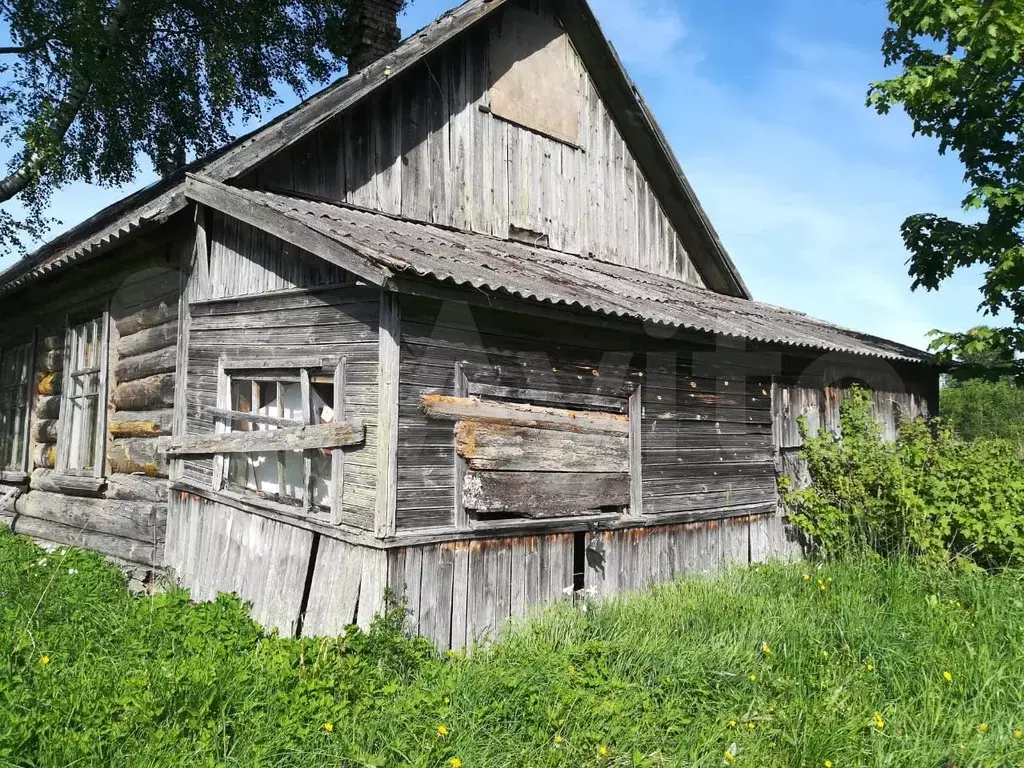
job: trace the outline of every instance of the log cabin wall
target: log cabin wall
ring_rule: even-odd
[[[685,251],[676,228],[665,213],[579,58],[555,19],[539,15],[546,3],[512,3],[364,102],[272,159],[243,183],[260,188],[311,195],[421,221],[531,243],[635,267],[700,285],[704,282]],[[552,93],[517,117],[535,129],[498,117],[500,91],[517,66],[525,69],[519,77],[538,85],[560,83],[564,93]],[[578,104],[571,114],[553,116],[570,125],[574,138],[554,138],[549,111]],[[530,78],[530,67],[541,67],[545,76]]]
[[[0,342],[0,348],[19,339],[35,339],[30,406],[30,454],[24,479],[8,477],[6,494],[0,488],[0,516],[18,532],[53,543],[86,547],[132,564],[153,567],[161,565],[167,509],[167,466],[162,450],[170,432],[178,322],[179,268],[184,225],[176,221],[146,241],[129,244],[99,258],[22,289],[0,300],[7,338]],[[93,472],[68,473],[58,464],[63,441],[69,433],[64,394],[69,363],[64,357],[69,325],[90,317],[106,319],[96,326],[105,337],[103,370],[94,380],[98,385],[98,465]]]
[[[373,529],[376,492],[378,324],[381,292],[375,287],[357,286],[347,273],[254,228],[225,217],[210,216],[204,237],[209,243],[208,279],[194,272],[189,282],[189,329],[187,339],[187,372],[179,393],[185,413],[182,435],[196,436],[214,434],[217,420],[211,410],[225,405],[218,402],[219,366],[224,359],[263,364],[275,359],[283,369],[305,366],[333,370],[343,362],[344,380],[333,383],[344,392],[344,416],[363,419],[366,440],[358,447],[344,453],[341,508],[336,521],[364,529]],[[183,458],[177,480],[206,489],[213,488],[216,458]]]

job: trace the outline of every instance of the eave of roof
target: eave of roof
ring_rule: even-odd
[[[163,221],[184,207],[181,185],[186,172],[198,172],[219,182],[239,177],[294,142],[311,133],[503,6],[508,0],[469,0],[403,41],[397,49],[355,75],[341,79],[260,128],[182,170],[110,206],[46,244],[0,274],[0,295],[60,267],[106,251],[149,223]],[[676,221],[690,226],[679,226],[684,245],[708,284],[716,290],[747,298],[751,295],[686,178],[660,127],[601,29],[586,0],[551,0],[570,37],[585,57],[600,63],[592,74],[600,80],[598,85],[624,132],[630,136],[639,161]]]
[[[185,193],[209,204],[214,199],[208,190],[215,190],[251,211],[265,210],[267,219],[284,217],[322,238],[331,239],[344,259],[359,258],[367,267],[361,272],[372,282],[387,286],[391,277],[410,276],[572,308],[735,339],[916,363],[932,363],[932,357],[927,353],[899,343],[833,325],[798,312],[741,298],[726,296],[673,279],[598,260],[397,218],[374,212],[273,193],[234,188],[206,179],[192,178]],[[301,237],[291,242],[302,247]]]

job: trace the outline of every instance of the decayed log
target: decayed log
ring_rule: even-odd
[[[167,477],[168,469],[166,449],[170,438],[142,438],[113,439],[110,443],[107,454],[111,471],[115,473],[131,474],[138,473],[154,477]]]
[[[138,411],[155,410],[173,407],[175,378],[174,374],[162,374],[130,382],[116,386],[111,396],[111,402],[118,411]]]
[[[109,417],[108,428],[111,436],[115,438],[136,437],[155,437],[171,434],[173,423],[173,410],[165,410],[155,411],[116,411]]]
[[[157,503],[167,503],[169,495],[169,489],[167,481],[163,479],[139,475],[113,474],[107,478],[107,487],[104,493],[104,498]]]
[[[23,492],[22,488],[17,486],[0,486],[0,521],[5,521],[7,525],[10,525],[10,520],[16,512],[16,502]]]
[[[55,419],[44,419],[36,422],[33,432],[33,438],[36,442],[43,443],[52,443],[57,441],[59,421]]]
[[[37,394],[45,396],[61,394],[62,384],[62,377],[60,373],[53,372],[40,375],[38,379],[37,390]]]
[[[16,503],[16,510],[19,515],[46,520],[88,531],[110,534],[129,539],[153,543],[166,522],[166,506],[162,504],[101,498],[89,498],[73,497],[57,493],[33,490],[19,497]]]
[[[126,358],[151,352],[168,347],[176,347],[178,332],[178,323],[176,318],[171,321],[152,328],[142,330],[130,335],[123,336],[118,340],[116,348],[118,353],[122,358]]]
[[[157,557],[157,548],[153,544],[109,534],[85,530],[41,518],[18,515],[12,527],[15,533],[26,535],[63,545],[81,547],[123,560],[148,566],[158,566]]]
[[[41,468],[54,468],[56,461],[56,445],[51,443],[49,444],[37,444],[33,446],[32,452],[33,466]]]
[[[204,455],[224,453],[243,453],[338,448],[363,442],[365,438],[365,429],[361,420],[353,419],[347,421],[297,427],[290,427],[266,431],[241,432],[178,438],[173,441],[168,450],[168,455]]]
[[[40,396],[36,398],[35,409],[35,416],[39,419],[55,419],[59,417],[60,409],[60,397],[55,395],[48,396]]]
[[[134,381],[163,373],[174,372],[177,353],[176,347],[168,347],[140,355],[119,360],[115,367],[115,380],[120,383]]]
[[[423,395],[421,399],[421,409],[428,418],[475,421],[554,430],[619,434],[628,434],[629,420],[627,415],[604,413],[593,411],[578,411],[513,403],[506,403],[440,395]]]
[[[59,372],[63,370],[63,363],[64,353],[62,348],[58,350],[46,350],[41,352],[37,355],[35,360],[36,370],[43,373]]]
[[[63,350],[65,343],[65,335],[56,333],[42,336],[39,341],[39,345],[42,349],[49,350]]]
[[[44,468],[37,468],[32,473],[30,480],[30,489],[74,496],[88,496],[97,497],[102,495],[104,481],[100,478],[69,475],[62,474],[52,469]]]
[[[624,435],[577,433],[465,421],[456,423],[456,447],[459,454],[468,459],[470,469],[489,470],[556,472],[629,472],[628,438]]]
[[[176,320],[178,316],[178,303],[176,294],[159,303],[150,305],[115,320],[115,325],[119,335],[126,336]]]
[[[487,513],[512,512],[529,517],[556,517],[583,513],[607,507],[627,506],[630,500],[630,481],[628,473],[600,473],[484,472],[468,471],[466,475],[463,488],[463,502],[467,508]]]

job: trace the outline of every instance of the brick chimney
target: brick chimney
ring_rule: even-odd
[[[352,44],[348,62],[349,74],[354,74],[396,48],[401,40],[397,19],[405,4],[405,0],[351,0],[349,7],[351,26]]]

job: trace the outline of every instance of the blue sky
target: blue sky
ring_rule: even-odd
[[[938,293],[911,293],[898,226],[908,214],[927,211],[956,216],[963,193],[962,172],[954,158],[940,158],[930,140],[911,137],[911,125],[904,115],[878,116],[863,105],[867,84],[883,75],[879,45],[886,18],[883,0],[666,0],[591,0],[595,12],[664,128],[693,186],[756,298],[921,347],[930,329],[961,330],[984,320],[977,314],[979,273],[960,274]],[[73,185],[54,195],[52,213],[66,225],[55,227],[53,235],[152,179],[151,175],[120,191]],[[406,35],[441,14],[455,0],[414,0],[400,23]],[[286,94],[283,109],[296,100]],[[0,256],[0,268],[12,261]]]

